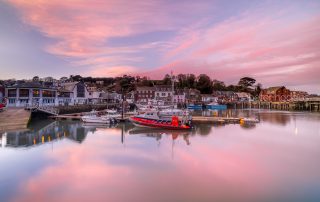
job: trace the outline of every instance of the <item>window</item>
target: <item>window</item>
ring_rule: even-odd
[[[55,91],[45,90],[43,90],[42,93],[42,97],[55,97]]]
[[[38,89],[34,89],[33,92],[33,97],[40,97],[40,90]]]
[[[19,92],[19,97],[29,97],[29,89],[20,89]]]
[[[9,89],[8,92],[8,97],[16,97],[16,89]]]
[[[77,86],[77,97],[81,97],[84,98],[85,96],[85,85],[82,83],[78,83]]]
[[[162,93],[162,96],[166,96],[166,93]]]

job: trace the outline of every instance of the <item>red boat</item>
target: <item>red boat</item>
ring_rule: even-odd
[[[180,121],[178,117],[176,116],[172,116],[171,120],[167,118],[163,118],[159,117],[157,112],[147,112],[144,114],[138,115],[131,117],[130,116],[130,120],[135,126],[142,127],[146,127],[157,128],[175,130],[188,130],[192,128],[189,122],[182,120]]]
[[[6,106],[6,101],[5,98],[3,103],[0,103],[0,111],[4,110],[4,109]],[[1,100],[0,99],[0,101],[1,101]]]

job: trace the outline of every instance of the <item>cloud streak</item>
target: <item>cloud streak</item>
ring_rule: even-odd
[[[35,1],[12,0],[8,1],[17,9],[25,23],[30,25],[49,38],[45,49],[48,53],[65,58],[75,67],[80,66],[87,68],[87,75],[98,74],[102,76],[112,76],[130,72],[142,73],[157,78],[161,78],[172,69],[177,73],[205,73],[233,84],[241,76],[253,76],[266,85],[279,84],[281,80],[284,85],[288,84],[303,85],[307,84],[320,86],[315,76],[320,74],[319,66],[320,42],[320,28],[319,3],[312,1],[300,5],[299,1],[291,3],[263,2],[233,15],[223,16],[217,11],[229,8],[228,3],[219,8],[219,2],[203,1],[195,3],[191,1],[169,3],[165,1],[148,0],[136,2],[123,0],[91,1],[57,0],[47,1],[43,0]],[[114,38],[119,41],[134,40],[134,44],[112,44]],[[153,33],[158,33],[158,38],[147,41],[148,36]],[[293,80],[297,74],[306,76],[297,81]],[[163,33],[171,33],[165,37]]]

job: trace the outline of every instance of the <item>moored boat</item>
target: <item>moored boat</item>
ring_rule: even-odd
[[[203,106],[199,104],[189,104],[187,107],[188,109],[193,110],[202,110],[203,108]]]
[[[159,116],[159,112],[155,112],[151,111],[140,115],[133,116],[129,119],[135,126],[142,127],[159,128],[163,129],[178,130],[188,130],[192,128],[191,126],[191,122],[186,119],[180,119],[180,121],[178,116],[172,116],[171,119],[169,118]]]
[[[117,119],[121,116],[115,111],[107,110],[109,111],[101,112],[93,111],[89,113],[88,114],[81,117],[81,120],[86,123],[95,123],[108,124],[117,122]]]
[[[0,111],[4,110],[6,107],[6,99],[3,99],[3,100],[2,104],[0,101]]]
[[[206,109],[213,110],[226,110],[227,108],[227,106],[225,105],[218,104],[217,102],[213,102],[211,103],[206,105]]]

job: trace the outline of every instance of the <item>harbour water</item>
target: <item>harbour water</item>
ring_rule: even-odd
[[[76,121],[34,121],[30,126],[30,131],[8,132],[1,134],[0,161],[0,201],[137,201],[282,201],[320,201],[320,113],[247,110],[221,113],[230,115],[256,116],[261,122],[254,125],[229,124],[225,125],[199,124],[191,131],[172,131],[139,129],[127,123],[103,127],[83,124]]]

